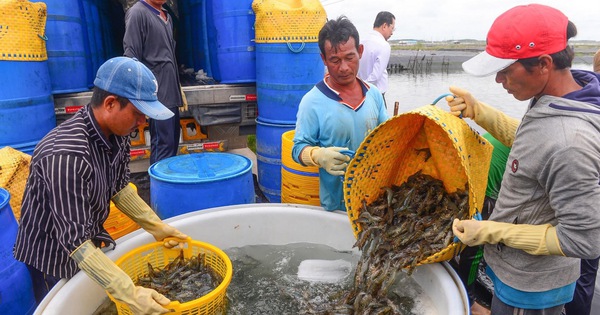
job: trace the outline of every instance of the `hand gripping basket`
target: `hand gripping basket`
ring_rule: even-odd
[[[372,131],[362,142],[346,171],[343,189],[347,211],[355,237],[361,231],[361,227],[355,221],[359,216],[362,206],[363,198],[368,205],[380,197],[383,192],[382,187],[403,184],[409,176],[420,170],[426,174],[443,181],[446,190],[451,193],[468,185],[469,191],[469,213],[471,217],[479,213],[483,204],[492,149],[491,145],[464,121],[433,105],[425,105],[414,110],[391,118]],[[453,243],[445,248],[419,262],[418,264],[434,263],[450,259],[462,250],[462,243]],[[431,154],[426,160],[419,149],[428,148]]]
[[[217,288],[205,295],[197,299],[182,304],[177,301],[173,301],[164,307],[173,311],[168,314],[196,315],[224,314],[226,305],[226,290],[232,279],[232,264],[228,256],[220,249],[210,244],[193,240],[188,240],[184,246],[183,253],[185,258],[196,256],[201,253],[205,253],[205,262],[218,274],[224,278]],[[160,269],[167,265],[180,255],[181,248],[177,248],[169,249],[163,246],[163,242],[155,242],[137,248],[120,257],[115,263],[133,279],[134,283],[137,278],[145,276],[148,271],[147,263],[149,263],[154,267]],[[115,299],[107,292],[110,299],[116,304],[119,315],[129,314],[133,314],[126,304]]]

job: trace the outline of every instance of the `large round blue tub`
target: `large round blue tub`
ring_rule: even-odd
[[[252,160],[238,154],[215,152],[207,152],[176,156],[162,160],[151,165],[148,171],[150,178],[150,198],[151,206],[162,220],[181,214],[193,211],[222,206],[255,203],[255,194],[252,173]]]

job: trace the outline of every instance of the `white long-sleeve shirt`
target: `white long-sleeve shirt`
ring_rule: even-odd
[[[388,77],[387,68],[391,52],[391,48],[389,44],[385,39],[382,34],[375,30],[371,30],[364,36],[360,38],[360,42],[365,47],[360,62],[358,76],[365,81],[374,84],[383,94],[388,90]]]

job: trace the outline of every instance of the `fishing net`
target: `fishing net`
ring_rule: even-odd
[[[431,176],[442,181],[445,189],[449,193],[468,187],[469,203],[469,216],[473,217],[480,213],[483,203],[487,181],[487,175],[493,147],[463,120],[454,116],[434,105],[426,105],[401,115],[393,117],[373,130],[363,141],[357,151],[346,172],[343,189],[347,212],[354,233],[357,238],[362,228],[356,221],[359,217],[363,203],[370,204],[379,199],[385,191],[381,188],[405,183],[410,176],[418,172]],[[448,260],[461,251],[462,243],[452,243],[434,254],[422,260],[418,264],[432,263]]]

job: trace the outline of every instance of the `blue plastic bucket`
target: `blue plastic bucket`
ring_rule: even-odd
[[[53,98],[50,89],[50,79],[48,69],[48,63],[44,61],[0,61],[0,86],[2,90],[0,94],[0,148],[8,146],[31,155],[36,145],[50,130],[56,126],[56,121]]]
[[[207,19],[208,37],[216,39],[209,42],[211,50],[216,52],[216,60],[211,60],[211,63],[217,62],[217,67],[212,66],[214,79],[222,83],[247,83],[256,81],[256,62],[254,36],[254,29],[255,17],[252,7],[252,0],[223,1],[224,0],[207,0],[207,13],[211,15],[211,19]],[[218,71],[214,70],[218,67]]]
[[[230,153],[208,152],[176,156],[162,160],[151,165],[148,171],[150,178],[150,196],[151,206],[162,220],[164,219],[193,211],[222,206],[255,203],[255,194],[252,173],[252,161],[244,156]]]
[[[0,314],[32,314],[36,307],[36,303],[31,280],[28,270],[25,264],[16,260],[13,255],[13,248],[16,238],[18,226],[15,218],[9,203],[10,195],[7,190],[0,188],[0,280]]]
[[[260,116],[256,121],[256,143],[257,165],[257,173],[259,187],[267,199],[273,203],[281,203],[281,171],[282,163],[281,159],[282,143],[282,134],[295,128],[295,124],[273,124],[262,121]]]
[[[45,0],[48,15],[46,25],[46,37],[48,38],[46,45],[48,56],[48,63],[51,81],[51,90],[53,94],[69,93],[87,91],[89,82],[88,71],[88,64],[86,60],[86,30],[83,22],[82,15],[83,10],[81,0]]]
[[[256,43],[256,80],[258,111],[261,121],[279,124],[294,124],[300,100],[317,83],[324,78],[324,66],[320,56],[318,43],[298,43],[278,44]]]

